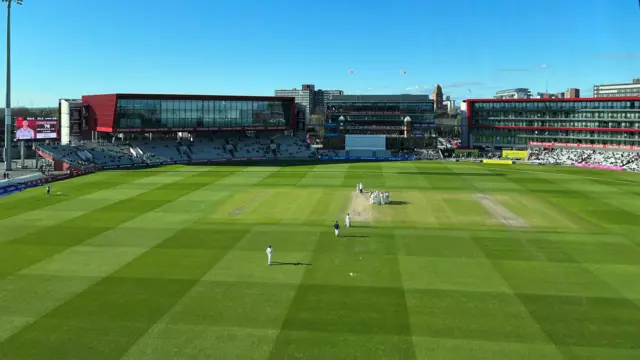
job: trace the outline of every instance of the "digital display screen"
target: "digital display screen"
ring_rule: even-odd
[[[57,132],[58,122],[55,117],[16,117],[16,131],[15,140],[42,140],[55,139],[58,137]]]

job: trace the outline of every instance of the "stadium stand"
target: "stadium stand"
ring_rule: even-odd
[[[419,160],[444,160],[443,149],[430,149],[407,151],[371,150],[336,150],[314,149],[304,138],[291,136],[275,136],[253,137],[242,134],[226,134],[215,138],[192,141],[159,140],[155,141],[147,140],[130,142],[81,142],[74,145],[58,145],[44,144],[38,145],[39,150],[51,157],[81,170],[99,167],[126,167],[138,165],[152,165],[176,162],[180,163],[214,161],[224,159],[264,158],[269,159],[311,159],[319,157],[351,157],[372,158],[413,157]],[[640,153],[629,151],[602,149],[531,148],[526,159],[540,164],[559,165],[602,166],[640,172]],[[500,159],[499,152],[489,150],[471,151],[458,151],[447,148],[447,157],[451,156],[455,159],[470,157],[478,159]]]
[[[590,149],[551,149],[535,148],[529,151],[529,161],[535,161],[541,164],[556,165],[571,165],[575,164],[598,165],[623,168],[627,170],[636,172],[640,171],[640,153],[624,151],[596,150]]]
[[[418,149],[420,150],[415,150],[413,156],[418,160],[442,160],[443,156],[440,150],[438,149]]]
[[[39,150],[54,159],[62,161],[69,165],[79,169],[87,169],[93,167],[94,165],[91,159],[86,156],[81,150],[75,147],[66,145],[53,145],[43,144],[38,146]]]

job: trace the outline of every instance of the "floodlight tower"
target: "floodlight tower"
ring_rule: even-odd
[[[7,13],[6,36],[6,94],[5,117],[5,149],[4,147],[5,155],[5,171],[11,171],[12,169],[11,145],[12,143],[11,135],[12,131],[11,104],[11,51],[10,43],[11,7],[12,4],[19,5],[23,5],[23,0],[0,0],[4,3],[7,3]]]

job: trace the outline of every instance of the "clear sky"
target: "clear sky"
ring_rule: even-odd
[[[24,4],[12,11],[13,106],[55,106],[59,97],[75,98],[85,94],[120,92],[273,95],[273,90],[298,87],[303,83],[311,83],[322,89],[342,89],[350,93],[430,93],[433,85],[439,83],[452,98],[481,97],[491,96],[497,89],[528,87],[534,91],[563,91],[569,87],[578,87],[588,96],[593,84],[627,82],[640,74],[640,10],[637,0],[546,0],[528,1],[506,0],[326,0],[318,1],[294,0],[24,0]],[[4,50],[5,18],[3,13],[0,40]],[[4,56],[0,56],[2,69],[4,75]],[[3,76],[0,91],[4,97]]]

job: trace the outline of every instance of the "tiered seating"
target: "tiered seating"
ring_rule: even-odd
[[[442,160],[443,158],[442,154],[439,149],[422,149],[414,151],[414,155],[416,159],[423,160]]]
[[[50,156],[54,159],[62,161],[71,166],[82,169],[87,169],[93,166],[93,163],[88,159],[83,159],[78,153],[82,150],[74,146],[68,145],[54,145],[42,144],[38,145],[38,149],[44,153]]]
[[[630,171],[640,171],[640,153],[619,151],[580,149],[549,149],[535,148],[530,151],[529,160],[537,161],[543,164],[562,165],[571,165],[576,163],[580,164],[612,166],[623,168]]]
[[[203,141],[194,142],[190,147],[192,151],[191,156],[193,160],[198,161],[202,161],[214,159],[226,159],[231,158],[230,154],[224,151],[224,140],[207,140]]]
[[[343,157],[347,156],[347,154],[345,150],[327,150],[323,149],[318,151],[318,156],[325,157]]]
[[[310,158],[316,156],[316,152],[315,148],[309,146],[304,139],[299,138],[295,137],[281,137],[276,140],[278,147],[277,151],[278,157],[283,158],[298,158],[303,159]]]
[[[131,147],[129,144],[121,143],[95,142],[82,142],[79,148],[88,151],[93,157],[93,163],[102,166],[118,166],[137,165],[146,163],[144,159],[131,151]]]
[[[130,143],[141,150],[147,162],[152,163],[179,161],[188,161],[189,159],[184,150],[181,149],[182,145],[174,141],[138,141]]]

